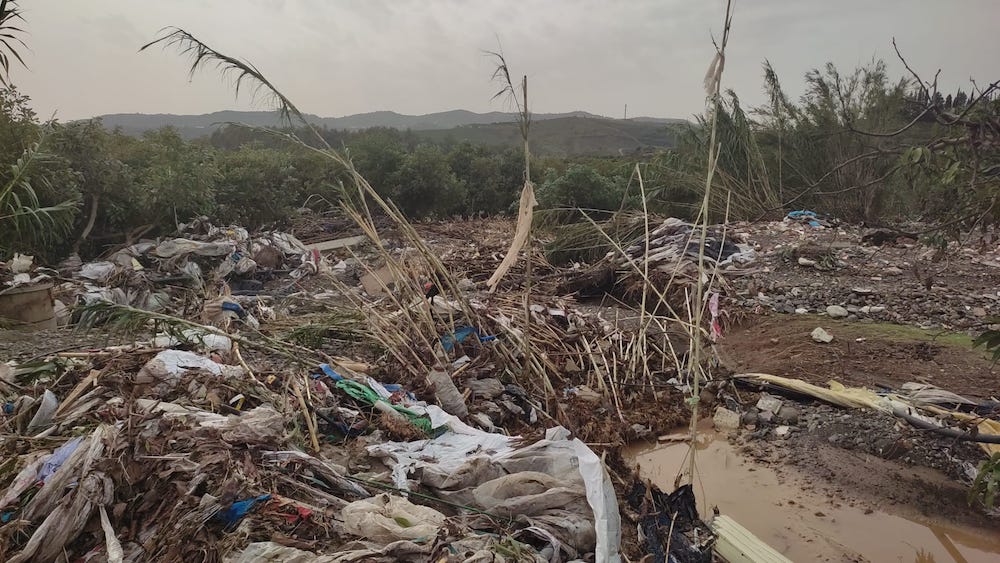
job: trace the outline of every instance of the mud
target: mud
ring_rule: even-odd
[[[824,387],[831,379],[849,386],[861,386],[873,389],[896,387],[905,382],[920,382],[933,384],[953,392],[979,398],[986,398],[996,391],[997,369],[981,350],[972,348],[972,338],[959,334],[920,330],[915,327],[884,324],[867,324],[834,320],[824,316],[771,314],[751,320],[726,334],[719,346],[722,362],[733,371],[751,371],[798,378]],[[822,327],[835,337],[827,344],[816,343],[809,334],[817,327]]]
[[[710,515],[715,508],[731,516],[760,538],[794,561],[837,561],[990,562],[1000,560],[1000,527],[987,525],[956,524],[949,511],[921,514],[906,503],[893,505],[864,499],[865,487],[816,487],[817,477],[789,465],[771,467],[751,460],[724,438],[710,430],[701,434],[695,455],[696,467],[695,489],[702,515]],[[681,443],[659,445],[647,444],[630,447],[625,453],[626,459],[638,465],[641,474],[666,490],[672,489],[679,473],[687,468],[688,445]],[[920,476],[921,482],[944,486],[953,482],[926,469]],[[881,477],[886,481],[901,477],[889,472]],[[866,468],[876,479],[880,468]]]

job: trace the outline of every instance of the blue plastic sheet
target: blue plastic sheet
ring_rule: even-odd
[[[264,502],[272,498],[270,494],[267,494],[235,502],[228,508],[221,511],[216,515],[216,519],[224,523],[226,529],[234,528],[237,523],[259,502]]]
[[[818,216],[815,212],[806,210],[801,210],[797,211],[792,211],[787,214],[787,218],[795,220],[805,220],[810,226],[819,228],[823,225],[820,222],[816,220]]]
[[[471,336],[476,335],[480,343],[496,340],[495,336],[482,336],[476,328],[469,326],[457,327],[453,333],[448,333],[441,337],[442,348],[447,352],[451,352],[457,344],[462,342]]]

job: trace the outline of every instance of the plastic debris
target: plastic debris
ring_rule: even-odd
[[[233,529],[245,515],[251,511],[256,504],[268,501],[273,497],[269,494],[266,494],[239,501],[233,502],[229,507],[218,512],[215,518],[222,522],[227,530]]]
[[[55,472],[59,470],[69,457],[79,446],[83,442],[83,437],[77,437],[56,449],[44,462],[37,476],[37,480],[44,484]]]

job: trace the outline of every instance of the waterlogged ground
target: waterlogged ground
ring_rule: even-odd
[[[922,512],[918,506],[905,503],[893,504],[866,494],[868,487],[855,488],[845,485],[830,487],[825,478],[789,465],[755,461],[713,430],[702,430],[695,453],[696,473],[695,489],[701,514],[709,516],[714,508],[732,517],[760,538],[793,561],[822,561],[841,562],[872,561],[986,563],[1000,560],[1000,527],[984,522],[957,522],[952,510],[961,510],[962,506],[953,503],[949,510]],[[869,480],[881,482],[888,494],[906,487],[922,487],[922,494],[962,495],[962,490],[953,480],[932,470],[915,469],[900,473],[878,461],[852,457],[853,477],[862,472],[869,473]],[[678,475],[688,467],[689,446],[683,442],[665,445],[637,444],[626,451],[626,458],[639,466],[641,474],[665,490],[671,490]]]

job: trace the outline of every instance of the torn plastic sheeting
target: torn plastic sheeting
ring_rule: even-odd
[[[79,276],[104,284],[106,284],[117,269],[116,264],[108,261],[95,262],[84,264],[79,271]]]
[[[0,500],[0,511],[19,499],[22,493],[37,483],[40,470],[50,455],[42,455],[31,461],[17,474],[7,488]]]
[[[638,480],[626,492],[625,497],[631,509],[640,514],[637,525],[640,535],[645,538],[645,548],[649,559],[654,563],[701,563],[713,560],[712,551],[714,536],[711,531],[699,518],[693,487],[689,484],[679,487],[669,495]]]
[[[245,372],[240,366],[232,366],[219,364],[207,358],[191,352],[178,350],[165,350],[159,353],[142,367],[136,376],[135,382],[139,384],[160,383],[168,387],[174,386],[184,374],[191,370],[204,370],[216,376],[226,378],[240,376]]]
[[[64,444],[55,450],[44,462],[38,473],[37,480],[43,483],[61,467],[69,457],[83,441],[83,437],[80,436]]]
[[[424,407],[435,426],[446,425],[452,431],[433,439],[414,442],[392,442],[369,446],[369,453],[378,457],[387,457],[395,460],[392,470],[393,480],[400,489],[409,490],[407,475],[419,468],[430,468],[440,474],[453,474],[477,458],[486,456],[492,463],[502,465],[507,472],[532,471],[542,472],[555,477],[565,476],[568,472],[578,472],[583,480],[587,502],[593,513],[596,538],[596,560],[614,562],[620,561],[619,548],[621,532],[621,523],[614,489],[599,457],[578,439],[569,439],[569,431],[561,427],[550,428],[546,433],[546,439],[515,451],[512,438],[475,429],[434,406]]]
[[[504,435],[488,433],[469,426],[456,417],[450,415],[435,405],[421,406],[414,405],[410,409],[419,414],[427,414],[434,428],[446,427],[449,431],[436,438],[411,442],[388,442],[367,447],[370,455],[393,459],[392,475],[394,483],[400,490],[409,490],[407,476],[418,467],[433,466],[445,472],[457,470],[476,453],[489,457],[514,450],[511,446],[515,439]],[[425,460],[438,460],[433,463]]]
[[[229,241],[213,242],[205,242],[181,238],[163,241],[152,252],[153,255],[160,258],[171,258],[191,254],[195,254],[200,256],[215,257],[227,256],[235,250],[235,244]]]
[[[788,213],[786,217],[791,220],[807,222],[811,227],[820,227],[824,225],[817,220],[818,216],[815,212],[806,210],[800,210],[798,211],[792,211]]]
[[[434,537],[445,521],[445,515],[431,508],[414,504],[404,498],[384,493],[371,498],[353,502],[344,507],[341,511],[345,532],[385,544],[400,540],[411,540],[428,539]]]
[[[526,453],[534,453],[544,449],[555,449],[564,451],[564,455],[548,456],[550,474],[558,476],[575,469],[580,473],[584,482],[587,500],[594,514],[594,523],[597,539],[595,555],[597,561],[620,562],[619,548],[621,533],[621,523],[616,494],[610,479],[599,457],[579,439],[569,439],[570,432],[561,426],[548,429],[544,440],[522,449],[516,450],[499,456],[506,469],[511,470],[508,461],[523,459]]]
[[[42,395],[41,403],[27,427],[26,434],[33,435],[38,431],[43,430],[51,425],[59,404],[58,397],[47,388]]]
[[[232,349],[232,340],[227,336],[193,328],[182,331],[182,335],[185,341],[195,343],[201,346],[206,350],[211,351],[228,351]],[[184,343],[173,336],[165,334],[160,334],[155,337],[150,344],[155,347],[173,347]]]

